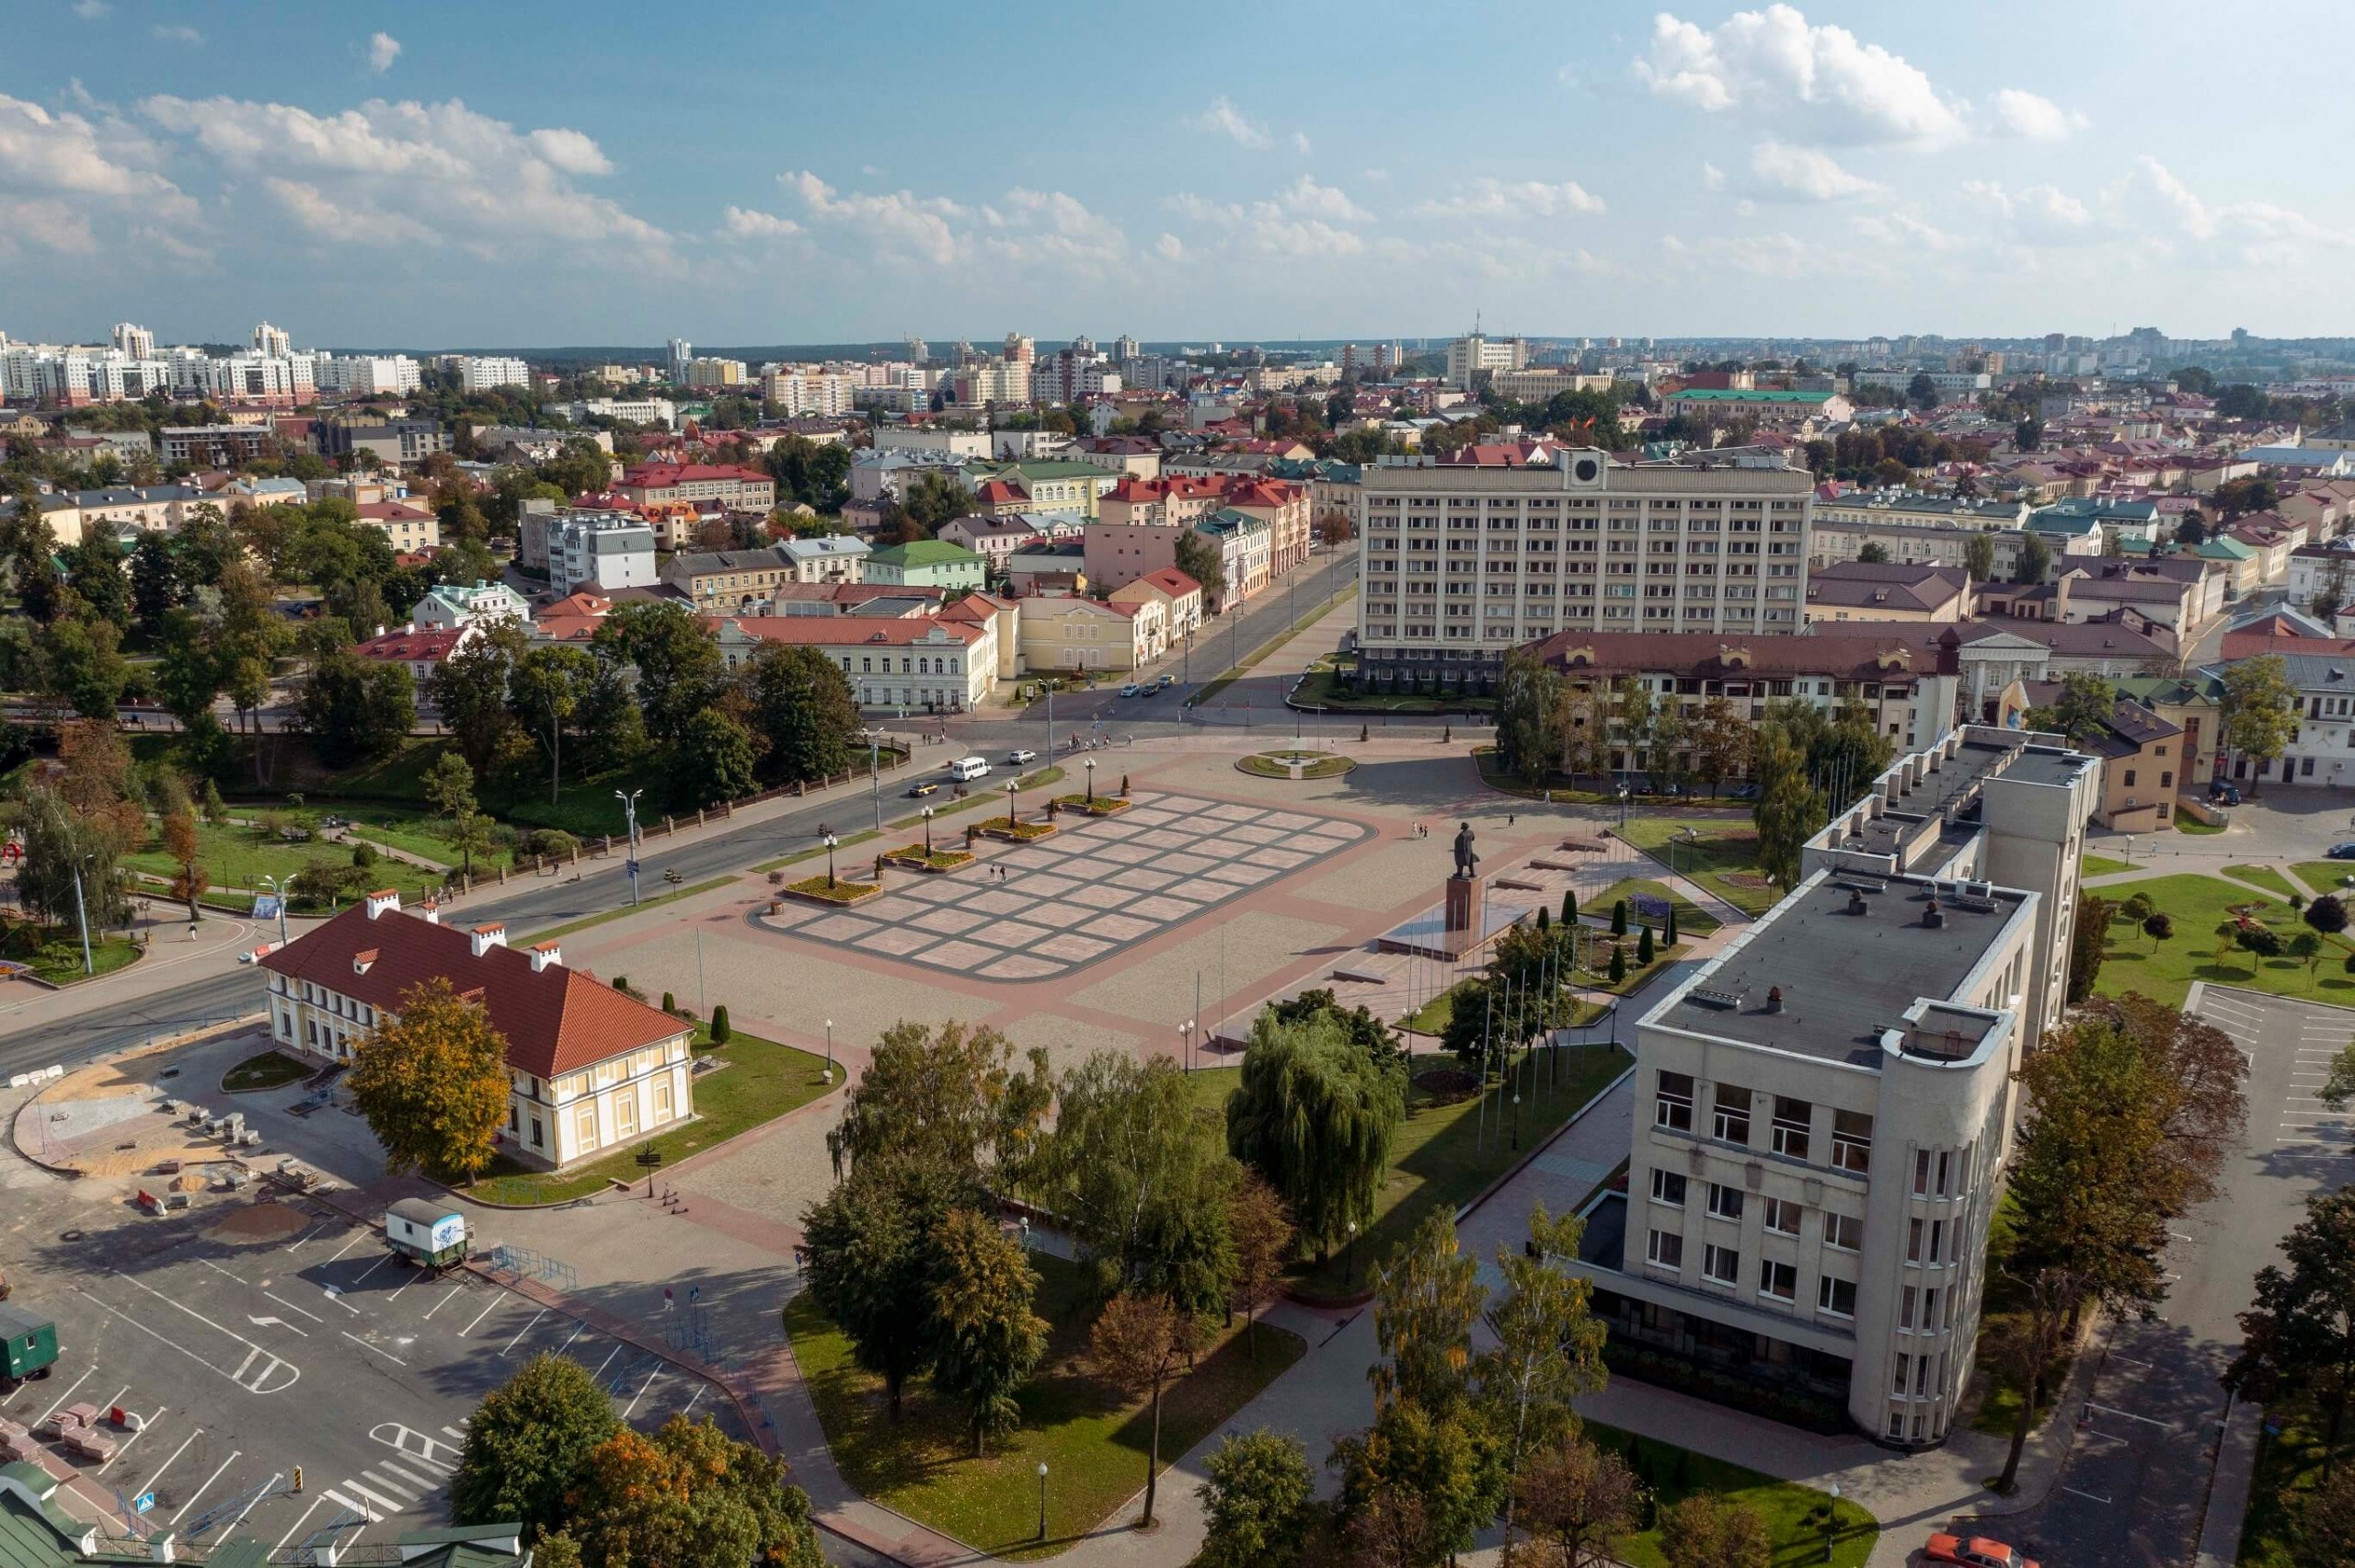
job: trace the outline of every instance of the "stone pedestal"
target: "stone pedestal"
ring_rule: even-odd
[[[1468,877],[1450,876],[1445,885],[1444,929],[1452,936],[1461,933],[1471,941],[1477,942],[1483,933],[1486,877],[1477,876]]]

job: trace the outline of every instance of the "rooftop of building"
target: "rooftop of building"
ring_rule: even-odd
[[[1809,603],[1835,607],[1868,607],[1933,612],[1969,592],[1969,572],[1962,567],[1879,562],[1842,562],[1814,569],[1809,575],[1806,595]]]
[[[972,551],[947,541],[929,539],[889,546],[872,552],[868,557],[869,567],[922,567],[970,563],[980,564],[981,557]]]
[[[2026,902],[2026,895],[2006,889],[1935,895],[1926,878],[1901,877],[1870,893],[1871,880],[1827,873],[1802,885],[1646,1021],[1798,1055],[1877,1070],[1882,1061],[1882,1033],[1905,1026],[1904,1015],[1919,1000],[1950,1000]]]

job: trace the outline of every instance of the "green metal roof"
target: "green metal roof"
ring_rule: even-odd
[[[1120,478],[1120,471],[1079,460],[1061,459],[1018,460],[985,465],[976,471],[982,478],[999,477],[1012,474],[1026,481],[1038,480],[1098,478],[1109,481]]]
[[[904,544],[894,545],[872,552],[868,558],[868,565],[901,567],[959,564],[965,562],[981,563],[982,557],[974,552],[946,541],[925,540]]]

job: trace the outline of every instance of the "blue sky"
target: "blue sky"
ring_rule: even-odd
[[[2355,6],[2278,4],[2257,23],[2211,3],[1880,6],[1282,4],[716,6],[684,11],[608,4],[170,5],[140,0],[14,0],[0,58],[0,332],[87,339],[129,318],[171,340],[235,338],[265,315],[309,344],[406,346],[805,342],[1032,333],[1199,340],[1453,333],[1471,324],[1534,334],[2103,333],[2152,324],[2177,336],[2348,334],[2355,212],[2341,107]]]

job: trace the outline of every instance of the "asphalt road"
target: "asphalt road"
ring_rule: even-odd
[[[2355,1037],[2355,1011],[2209,987],[2197,1013],[2233,1037],[2250,1058],[2244,1149],[2228,1164],[2219,1198],[2181,1220],[2166,1259],[2171,1279],[2168,1297],[2154,1321],[2116,1325],[2085,1406],[2060,1418],[2079,1421],[2077,1438],[2051,1498],[2031,1513],[1987,1521],[1987,1531],[2052,1564],[2184,1564],[2195,1555],[2226,1398],[2217,1379],[2240,1344],[2237,1314],[2248,1305],[2257,1269],[2279,1259],[2278,1242],[2297,1220],[2307,1194],[2355,1179],[2355,1136],[2347,1115],[2326,1112],[2315,1098],[2329,1057]]]

